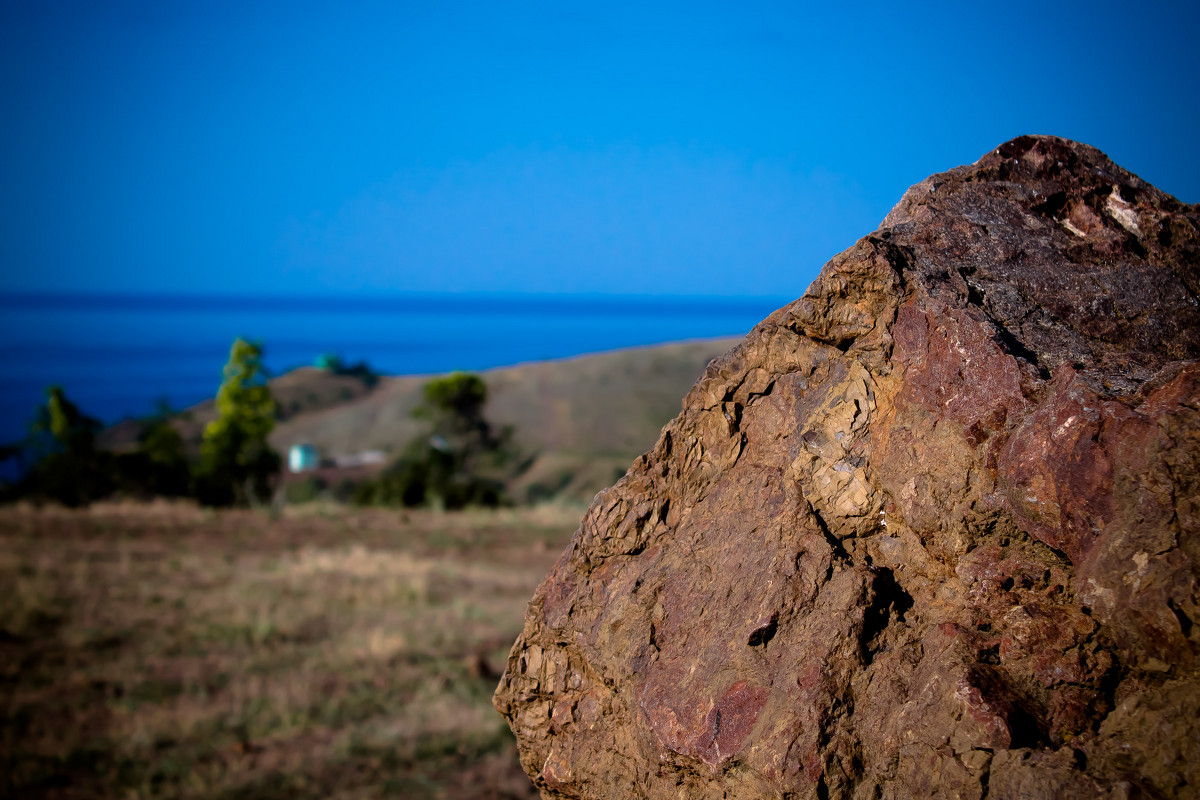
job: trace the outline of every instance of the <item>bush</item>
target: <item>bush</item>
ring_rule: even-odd
[[[52,385],[47,391],[47,403],[39,408],[24,449],[35,459],[33,465],[16,488],[16,495],[41,500],[50,500],[69,506],[85,505],[111,494],[116,488],[113,456],[95,448],[95,435],[101,427],[99,421],[84,414],[65,395],[61,387]]]
[[[423,389],[423,401],[413,412],[413,416],[429,422],[430,432],[411,441],[398,459],[374,480],[363,483],[353,497],[358,504],[404,506],[426,505],[457,510],[469,506],[498,506],[508,503],[504,488],[505,478],[515,460],[510,430],[496,434],[482,414],[487,397],[487,386],[478,376],[461,373],[429,381]]]
[[[426,441],[416,440],[407,447],[405,453],[375,479],[361,484],[353,497],[357,504],[412,507],[424,505],[454,510],[472,506],[496,507],[507,503],[503,480],[476,474],[464,468],[462,454],[443,450]]]
[[[118,491],[126,495],[179,497],[188,495],[191,490],[191,469],[186,457],[183,439],[163,416],[145,427],[139,438],[139,447],[135,452],[119,454],[115,458],[115,471]]]

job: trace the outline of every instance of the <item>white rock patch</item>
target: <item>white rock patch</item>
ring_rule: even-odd
[[[1105,207],[1108,213],[1126,230],[1136,236],[1141,236],[1136,213],[1131,204],[1121,197],[1115,185],[1106,201]]]

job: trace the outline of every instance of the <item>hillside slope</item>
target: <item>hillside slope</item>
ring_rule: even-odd
[[[499,427],[513,426],[515,443],[534,464],[511,488],[519,500],[552,496],[585,500],[623,474],[634,458],[652,446],[662,426],[679,412],[681,399],[711,361],[737,343],[736,337],[658,345],[492,369],[482,373],[490,389],[486,417]],[[270,442],[282,454],[295,443],[314,444],[323,459],[375,450],[395,454],[423,428],[411,415],[430,376],[383,377],[366,380],[359,376],[334,374],[306,366],[277,377],[269,383],[282,412]],[[173,422],[190,446],[197,447],[205,425],[215,417],[215,403],[209,399],[180,413]],[[117,451],[134,447],[144,422],[129,419],[103,432],[100,446]]]
[[[526,453],[537,456],[532,467],[513,488],[520,495],[565,495],[585,499],[624,472],[634,458],[653,444],[663,424],[679,412],[681,399],[710,362],[733,346],[738,339],[720,339],[660,345],[494,369],[482,373],[491,393],[485,415],[497,426],[513,426],[516,444]],[[324,456],[348,454],[370,449],[396,451],[423,429],[410,415],[429,376],[382,378],[374,390],[322,410],[298,414],[279,423],[271,441],[281,452],[295,442],[310,442]]]

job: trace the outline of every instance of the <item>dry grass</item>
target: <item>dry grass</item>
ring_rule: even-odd
[[[80,511],[18,507],[0,510],[0,795],[30,797],[534,797],[503,722],[490,706],[490,696],[507,653],[522,624],[524,604],[576,525],[579,510],[547,509],[437,515],[308,505],[275,519],[255,511],[211,512],[184,505],[112,505]]]

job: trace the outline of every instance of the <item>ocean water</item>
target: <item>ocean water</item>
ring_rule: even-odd
[[[263,343],[267,368],[276,374],[313,362],[321,353],[337,353],[347,364],[364,360],[378,373],[394,375],[473,370],[679,340],[744,334],[764,317],[793,298],[702,298],[444,295],[408,295],[385,297],[291,297],[102,296],[62,295],[0,295],[0,443],[22,438],[47,387],[57,383],[84,412],[107,423],[153,413],[161,401],[180,409],[215,395],[232,340],[240,335]]]

